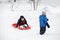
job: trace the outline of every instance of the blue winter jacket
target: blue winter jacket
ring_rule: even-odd
[[[46,27],[46,24],[48,20],[46,16],[42,15],[40,15],[39,18],[40,23],[40,27]]]

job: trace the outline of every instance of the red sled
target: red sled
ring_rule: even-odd
[[[28,30],[32,28],[29,26],[26,28],[21,28],[20,26],[16,27],[16,24],[18,23],[13,23],[12,25],[13,27],[18,29],[21,30]]]

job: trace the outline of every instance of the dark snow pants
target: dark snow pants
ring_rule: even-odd
[[[45,33],[46,29],[46,27],[40,27],[40,34],[43,35]]]

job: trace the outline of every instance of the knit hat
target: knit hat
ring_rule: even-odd
[[[43,10],[42,15],[46,15],[46,12],[44,11]]]

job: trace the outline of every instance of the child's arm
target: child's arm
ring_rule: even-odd
[[[48,28],[50,28],[50,26],[47,21],[48,21],[47,17],[45,17],[45,21]]]
[[[25,25],[26,23],[28,27],[27,21],[25,21]]]
[[[48,20],[47,17],[44,17],[44,21],[43,19],[44,23],[47,23]]]
[[[48,28],[50,28],[50,24],[49,26],[48,21],[46,24]]]
[[[18,27],[18,26],[20,22],[20,18],[17,23],[16,27]]]

